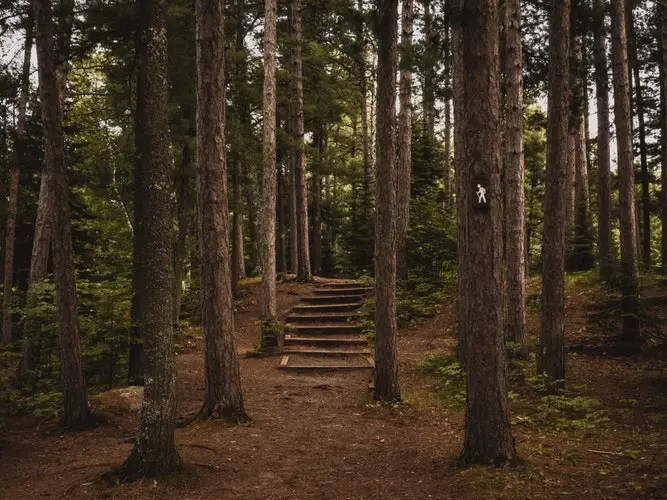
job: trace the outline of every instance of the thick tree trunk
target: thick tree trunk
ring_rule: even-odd
[[[266,350],[274,350],[276,339],[265,335],[269,331],[266,324],[274,322],[276,317],[276,256],[275,252],[276,200],[276,44],[276,15],[277,7],[276,0],[265,0],[264,64],[263,113],[263,163],[261,187],[261,197],[262,203],[260,214],[259,229],[261,240],[260,256],[262,273],[261,294],[261,318],[264,323],[261,342],[262,348]]]
[[[646,138],[646,128],[644,112],[644,102],[643,89],[640,74],[640,67],[636,40],[632,6],[633,2],[627,2],[626,6],[627,18],[629,60],[632,71],[632,77],[634,82],[635,108],[637,116],[640,153],[641,177],[641,190],[642,224],[641,245],[643,265],[648,269],[651,264],[651,239],[649,179]]]
[[[459,266],[468,268],[458,283],[468,297],[462,316],[467,364],[466,375],[466,405],[464,446],[460,457],[465,463],[502,464],[515,462],[516,454],[510,424],[507,394],[507,362],[504,344],[503,262],[502,247],[503,215],[500,179],[501,161],[498,13],[496,0],[464,0],[462,17],[466,24],[462,32],[462,105],[463,109],[462,134],[466,139],[462,162],[467,167],[461,176],[466,180],[461,184],[462,210],[458,215],[459,238],[464,238],[467,254],[459,256]]]
[[[601,0],[595,0],[594,9],[594,53],[598,126],[597,135],[598,177],[598,250],[600,265],[600,278],[607,282],[611,281],[613,273],[613,257],[611,249],[611,195],[610,172],[611,159],[610,148],[610,128],[607,51],[605,21],[605,2]]]
[[[523,81],[522,46],[520,30],[520,0],[505,0],[505,38],[507,91],[505,116],[506,126],[504,161],[506,245],[505,243],[507,278],[507,313],[506,340],[524,344],[525,312],[525,236],[524,153],[523,130]]]
[[[56,300],[60,327],[61,365],[63,380],[64,406],[64,424],[68,427],[81,427],[89,424],[91,420],[86,391],[80,348],[80,335],[77,308],[76,288],[74,274],[69,196],[65,172],[65,156],[61,103],[56,72],[56,52],[54,48],[54,25],[52,17],[52,8],[50,0],[34,0],[33,5],[33,13],[36,25],[39,83],[45,151],[45,168],[50,174],[53,193],[53,223],[51,237],[56,288]]]
[[[548,106],[546,187],[544,211],[543,249],[543,285],[542,289],[540,335],[537,356],[537,374],[545,374],[551,383],[557,383],[564,380],[565,374],[564,341],[564,284],[566,236],[568,219],[566,218],[568,198],[566,181],[568,177],[569,149],[562,146],[569,143],[569,104],[570,100],[569,81],[569,57],[571,0],[564,0],[552,4],[550,15]]]
[[[224,5],[222,0],[196,0],[197,35],[197,168],[198,202],[201,266],[201,301],[204,344],[205,394],[201,414],[205,417],[217,417],[239,421],[246,421],[240,378],[239,362],[234,337],[234,319],[231,282],[231,267],[229,249],[229,224],[225,146],[225,104],[226,87],[224,67]]]
[[[301,0],[291,0],[291,32],[293,39],[293,63],[292,72],[295,83],[293,102],[293,140],[296,145],[295,149],[294,170],[295,179],[298,256],[297,281],[305,282],[312,280],[308,232],[308,198],[306,177],[304,131],[303,93],[302,59],[301,48]]]
[[[661,205],[662,227],[661,252],[663,272],[667,272],[667,0],[661,0],[661,54],[662,63],[660,67],[661,97],[661,156],[662,160],[661,165]]]
[[[135,225],[136,236],[143,246],[140,263],[141,279],[135,292],[141,304],[138,319],[141,325],[145,382],[138,437],[134,449],[119,471],[123,477],[134,479],[140,477],[163,476],[171,474],[182,466],[174,441],[175,382],[171,296],[169,284],[170,216],[172,173],[169,151],[166,8],[164,0],[142,0],[139,4],[139,30],[136,48],[138,57],[136,126],[137,154],[137,167],[142,171],[135,189],[143,199],[141,216]]]
[[[412,43],[414,14],[413,9],[413,0],[402,0],[401,25],[401,42],[400,49],[401,55],[399,93],[400,109],[398,120],[398,135],[397,139],[398,159],[396,171],[397,204],[396,215],[397,258],[397,279],[406,282],[408,278],[408,267],[407,236],[410,212],[410,186],[411,172],[412,132]]]
[[[375,243],[375,330],[376,338],[375,353],[374,396],[376,400],[391,401],[400,399],[400,392],[398,374],[396,306],[395,296],[396,288],[396,225],[395,221],[396,199],[396,113],[395,104],[396,96],[398,0],[380,0],[378,12],[378,73],[377,106],[376,197],[377,201]]]
[[[633,155],[630,95],[628,88],[629,82],[625,10],[623,0],[611,0],[612,11],[612,64],[614,88],[614,109],[617,137],[617,147],[619,186],[621,258],[622,282],[623,340],[633,346],[641,344],[641,334],[639,316],[638,262],[637,255]]]
[[[185,144],[182,151],[182,161],[181,170],[176,176],[176,186],[177,224],[178,230],[173,252],[173,323],[176,329],[179,325],[183,291],[183,282],[188,224],[188,212],[189,206],[188,193],[189,175],[187,173],[191,163],[189,146]]]

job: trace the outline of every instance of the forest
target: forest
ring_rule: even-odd
[[[0,417],[0,497],[288,499],[666,498],[667,492],[667,0],[110,0],[0,0]]]

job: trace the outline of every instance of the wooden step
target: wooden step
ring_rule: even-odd
[[[359,312],[349,312],[347,313],[329,313],[307,314],[290,315],[286,318],[286,322],[290,323],[301,322],[322,322],[326,323],[339,322],[347,322],[351,320],[359,319]]]
[[[283,349],[281,354],[301,355],[326,356],[370,356],[372,352],[368,349],[335,349],[331,348],[327,349],[303,348],[302,349],[296,348],[291,348],[287,349]]]
[[[346,334],[358,334],[362,332],[363,326],[360,324],[343,324],[339,325],[295,325],[290,328],[296,335],[305,336],[325,335]]]
[[[365,288],[357,287],[355,288],[342,288],[324,289],[318,288],[313,290],[313,294],[321,296],[342,295],[365,295],[369,293],[373,290],[370,288]]]
[[[363,285],[358,282],[350,281],[352,282],[341,282],[315,283],[320,288],[327,288],[331,289],[342,288],[349,288],[362,287]]]
[[[358,309],[362,304],[362,302],[349,302],[351,303],[329,304],[305,305],[296,306],[292,310],[293,313],[312,313],[331,312],[354,311]]]
[[[327,345],[350,346],[364,346],[368,345],[368,339],[362,336],[332,337],[294,337],[290,335],[285,337],[284,344],[285,347],[300,345]]]
[[[317,296],[313,296],[301,297],[301,301],[306,303],[313,304],[331,304],[361,302],[363,299],[362,295],[321,295]]]
[[[303,359],[303,356],[289,363],[292,356],[284,355],[278,368],[283,370],[304,371],[352,371],[374,369],[374,363],[372,358],[368,357],[361,363],[355,361],[347,363],[336,361],[324,363],[313,360]]]

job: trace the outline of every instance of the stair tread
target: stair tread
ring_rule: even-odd
[[[342,349],[283,349],[282,354],[298,355],[302,354],[309,355],[322,355],[329,356],[327,355],[336,356],[353,355],[357,356],[360,355],[367,356],[371,354],[371,351],[368,349],[346,350]]]

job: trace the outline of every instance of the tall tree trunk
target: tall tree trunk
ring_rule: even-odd
[[[463,238],[467,254],[459,256],[459,268],[468,267],[458,286],[464,289],[468,299],[462,312],[467,364],[466,381],[467,385],[464,446],[460,457],[465,463],[506,464],[516,460],[516,453],[511,432],[507,394],[507,362],[504,344],[503,261],[502,248],[503,215],[500,179],[501,157],[498,14],[496,0],[465,0],[462,15],[466,25],[462,33],[462,103],[464,118],[461,124],[466,141],[462,162],[468,168],[461,174],[465,179],[461,186],[462,210],[458,215],[459,238]]]
[[[289,202],[290,214],[290,267],[291,273],[295,275],[298,274],[298,236],[297,213],[296,180],[295,164],[292,157],[290,158],[288,171],[290,178],[290,198]]]
[[[643,265],[648,269],[651,264],[651,240],[649,179],[646,138],[646,128],[644,112],[644,102],[643,89],[640,74],[640,64],[636,39],[633,15],[633,2],[627,2],[626,7],[627,16],[629,61],[632,71],[632,77],[634,81],[635,107],[637,115],[640,152],[641,178],[642,235],[641,244]]]
[[[286,230],[286,222],[285,205],[284,201],[285,197],[285,186],[286,182],[281,159],[278,160],[277,177],[277,209],[278,231],[277,238],[278,264],[278,271],[282,273],[287,273],[288,271],[287,263]]]
[[[423,106],[425,134],[428,142],[431,146],[435,144],[435,71],[437,44],[437,36],[435,30],[431,0],[423,0],[424,16],[425,61],[423,87]]]
[[[55,276],[57,309],[60,327],[61,365],[63,380],[64,406],[64,424],[68,427],[80,427],[90,424],[91,418],[88,403],[80,349],[80,335],[78,319],[76,289],[74,273],[69,195],[65,172],[65,155],[61,103],[56,72],[56,60],[57,54],[54,48],[54,25],[50,0],[33,0],[33,14],[35,19],[41,105],[45,152],[45,169],[50,173],[52,184],[54,205],[51,241]]]
[[[614,90],[614,110],[617,135],[617,145],[619,189],[622,284],[623,340],[632,345],[638,345],[641,341],[639,314],[638,266],[636,236],[636,219],[635,215],[632,128],[630,110],[630,94],[628,90],[629,82],[625,10],[623,0],[611,0],[612,11],[612,63]]]
[[[661,56],[662,64],[660,65],[661,99],[661,195],[662,236],[661,245],[662,266],[663,272],[667,272],[667,0],[661,0],[660,8],[661,12]]]
[[[183,289],[183,281],[185,266],[185,259],[188,223],[188,216],[189,204],[188,195],[189,175],[188,171],[191,165],[190,150],[187,143],[183,146],[182,153],[182,162],[180,171],[176,176],[176,190],[177,219],[178,233],[174,244],[173,257],[173,322],[175,329],[179,325],[182,301]]]
[[[305,158],[303,96],[302,56],[301,49],[301,0],[290,0],[291,20],[290,30],[293,38],[293,63],[292,72],[295,84],[293,99],[293,140],[295,144],[294,174],[295,178],[298,256],[297,281],[309,282],[312,278],[309,248],[308,227],[308,201],[306,175]]]
[[[505,247],[507,267],[507,314],[506,337],[508,341],[524,344],[525,310],[525,214],[524,175],[523,109],[522,46],[520,30],[520,0],[505,0],[505,38],[507,91],[505,116],[506,126],[504,161],[506,242]]]
[[[13,269],[16,220],[19,186],[19,167],[27,138],[26,129],[26,111],[28,95],[30,87],[30,72],[33,30],[32,14],[28,13],[25,23],[25,36],[24,57],[21,78],[21,87],[18,102],[16,129],[15,155],[10,168],[10,181],[7,211],[7,222],[5,252],[3,300],[2,311],[2,333],[1,340],[4,345],[12,341],[12,303]]]
[[[361,103],[361,121],[363,186],[363,190],[362,207],[364,219],[364,225],[370,225],[372,197],[371,190],[372,181],[371,174],[370,141],[368,119],[369,112],[367,70],[366,59],[366,41],[364,33],[364,23],[363,19],[364,15],[363,0],[357,0],[357,7],[360,19],[357,34],[359,49],[359,61],[360,85],[362,102]]]
[[[396,120],[395,97],[397,65],[397,44],[398,0],[380,0],[378,12],[378,75],[377,106],[376,197],[377,203],[375,241],[375,330],[376,335],[374,396],[375,400],[390,401],[401,399],[398,374],[396,305],[395,297],[396,287],[396,226],[394,214],[396,207]]]
[[[564,280],[566,235],[568,222],[566,218],[568,198],[566,181],[568,177],[569,149],[562,146],[569,143],[569,104],[570,100],[569,79],[570,72],[569,65],[570,27],[571,0],[563,0],[552,4],[550,15],[548,105],[547,144],[547,162],[544,213],[543,246],[543,283],[541,301],[541,312],[540,335],[537,356],[537,374],[545,374],[551,383],[564,380],[565,374],[564,341]]]
[[[234,337],[234,317],[232,300],[231,271],[229,248],[229,222],[225,149],[225,116],[226,88],[224,65],[224,0],[196,0],[197,35],[197,170],[198,202],[201,266],[201,298],[205,370],[205,394],[201,414],[205,417],[213,416],[238,421],[246,420],[241,386],[239,362]]]
[[[172,169],[169,153],[167,55],[165,0],[141,0],[139,4],[139,30],[136,49],[138,57],[137,86],[136,131],[138,149],[136,166],[141,172],[135,189],[143,199],[141,216],[135,225],[136,235],[143,246],[140,263],[141,279],[136,290],[141,306],[138,318],[141,324],[145,383],[138,437],[134,449],[121,468],[121,475],[127,478],[162,476],[171,474],[181,467],[181,460],[175,446],[174,434],[175,382],[171,296],[169,287],[170,203]]]
[[[445,6],[444,41],[444,85],[445,89],[444,118],[444,177],[443,182],[444,188],[445,206],[449,208],[451,205],[453,197],[452,166],[452,152],[451,137],[452,133],[451,112],[451,104],[452,92],[451,85],[452,75],[451,52],[451,37],[450,33],[451,15],[449,1]]]
[[[313,205],[312,236],[312,266],[311,270],[313,275],[319,275],[322,267],[322,224],[321,220],[322,210],[322,204],[321,195],[322,187],[321,176],[315,173],[312,175]]]
[[[260,258],[262,271],[261,294],[261,318],[263,323],[261,331],[261,349],[266,352],[273,351],[277,346],[277,340],[272,323],[276,321],[276,265],[275,242],[276,210],[276,59],[276,22],[277,4],[276,0],[265,0],[264,63],[263,114],[263,163],[261,187],[261,197],[262,203],[259,227],[261,242]]]
[[[414,14],[413,9],[413,0],[402,0],[401,25],[401,44],[400,49],[401,55],[399,93],[400,109],[398,120],[398,135],[397,139],[398,159],[396,178],[397,197],[396,224],[397,246],[397,279],[407,282],[408,272],[407,236],[410,212],[410,190],[412,138],[412,43]]]
[[[594,9],[594,53],[597,107],[597,121],[598,125],[597,136],[598,176],[598,250],[600,265],[600,279],[610,283],[613,273],[613,256],[611,250],[611,196],[610,173],[611,158],[610,149],[610,128],[607,51],[605,21],[605,2],[601,0],[595,0]]]
[[[246,277],[245,272],[244,246],[243,217],[241,211],[241,178],[242,160],[236,154],[234,172],[232,177],[233,181],[232,207],[233,211],[232,233],[233,237],[232,250],[232,290],[233,296],[238,296],[238,281]]]
[[[462,214],[467,209],[465,192],[468,188],[467,172],[464,152],[466,141],[464,125],[465,117],[464,111],[463,66],[463,49],[462,45],[463,33],[462,18],[463,0],[452,0],[452,36],[453,58],[453,82],[454,126],[454,165],[456,184],[456,203],[457,223],[458,225],[458,214]],[[457,356],[460,363],[464,368],[468,366],[466,344],[467,329],[463,327],[466,320],[466,312],[469,308],[468,293],[462,286],[458,287],[456,315],[458,344],[457,349]],[[463,228],[459,227],[459,233],[457,239],[457,256],[467,255],[467,247],[468,239]],[[462,266],[459,259],[459,281],[469,279],[466,274],[471,270]]]

